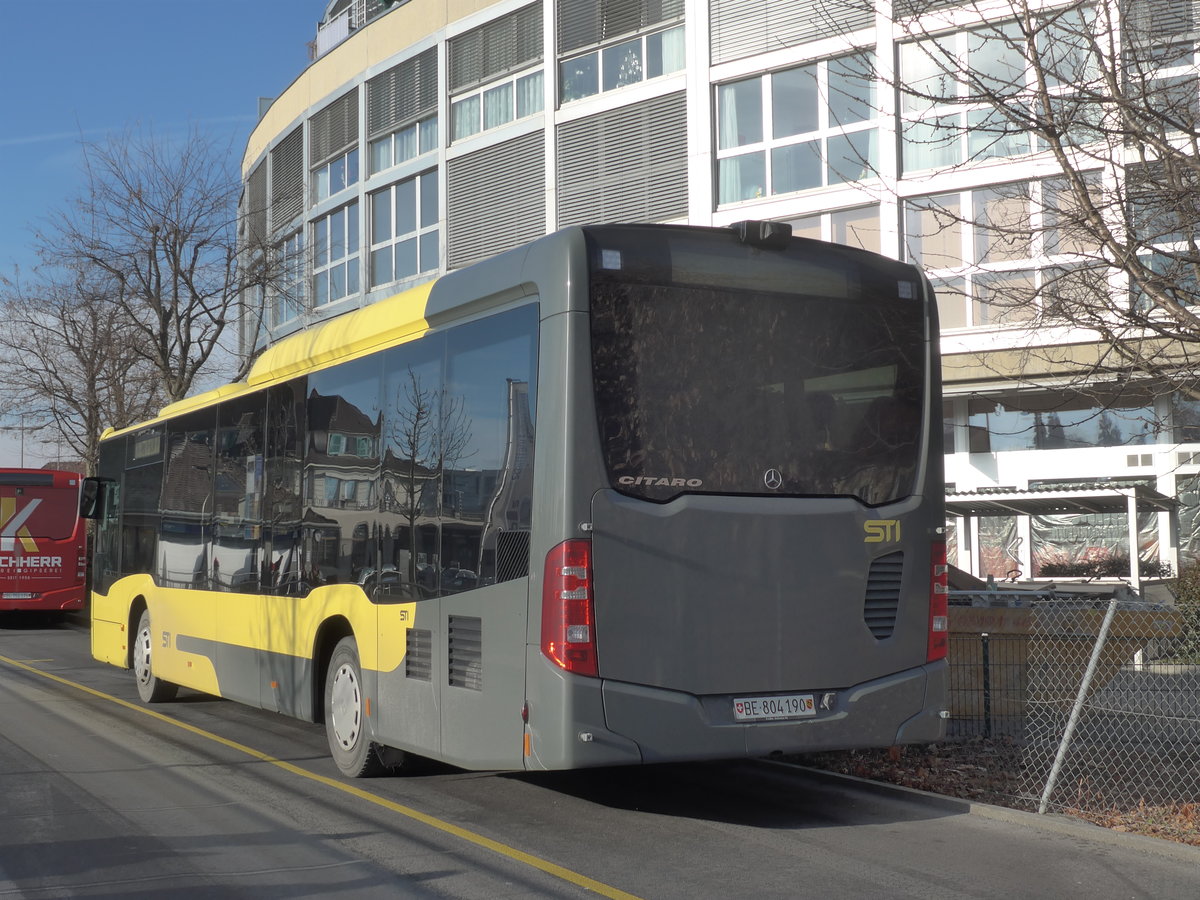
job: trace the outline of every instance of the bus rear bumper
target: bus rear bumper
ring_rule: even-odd
[[[47,591],[43,593],[14,591],[9,594],[0,596],[0,611],[40,611],[53,612],[79,610],[84,607],[83,588]]]
[[[736,758],[932,742],[943,737],[947,666],[938,662],[844,689],[812,692],[816,714],[803,718],[740,722],[734,718],[734,695],[700,696],[607,680],[603,685],[605,720],[609,729],[639,746],[643,762]]]

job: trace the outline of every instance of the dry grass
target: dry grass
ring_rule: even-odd
[[[795,757],[793,761],[816,768],[968,800],[1028,810],[1036,807],[1037,801],[1021,790],[1022,763],[1020,748],[1008,739],[978,739],[884,749],[819,753]],[[1139,803],[1129,808],[1100,811],[1068,808],[1056,810],[1113,830],[1144,835],[1200,846],[1200,804],[1188,802],[1164,806]]]

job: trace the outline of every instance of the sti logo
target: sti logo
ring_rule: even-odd
[[[869,520],[864,523],[865,538],[863,542],[872,543],[880,543],[900,540],[900,520]]]
[[[0,497],[0,551],[13,552],[16,548],[16,540],[20,541],[23,550],[27,552],[36,552],[38,548],[26,524],[36,509],[42,502],[41,498],[31,500],[21,509],[17,510],[17,499],[13,497]]]

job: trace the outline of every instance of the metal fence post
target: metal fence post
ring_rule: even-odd
[[[984,736],[990,739],[992,730],[991,715],[991,695],[990,672],[989,635],[986,631],[981,634],[983,706],[984,728]]]
[[[1118,600],[1116,594],[1110,600],[1106,614],[1099,631],[1091,656],[1059,747],[1038,808],[1039,815],[1045,813],[1075,730],[1112,622],[1117,608]]]

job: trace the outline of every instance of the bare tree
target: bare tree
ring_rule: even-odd
[[[242,186],[230,150],[200,130],[192,130],[182,140],[172,140],[147,131],[132,129],[101,142],[84,144],[86,179],[82,192],[37,235],[37,249],[45,265],[83,273],[92,281],[103,281],[115,315],[131,329],[127,353],[150,364],[157,374],[160,393],[173,402],[189,394],[198,379],[233,356],[220,351],[234,338],[243,295],[272,278],[268,262],[277,255],[266,253],[239,253],[237,243],[238,197]],[[228,375],[239,378],[250,365],[247,357]],[[246,258],[257,261],[253,269],[241,265]]]
[[[1196,350],[1200,319],[1194,312],[1200,286],[1196,229],[1200,221],[1199,97],[1188,24],[1174,17],[1178,5],[1048,0],[896,0],[893,11],[899,67],[880,66],[875,73],[896,92],[907,253],[942,277],[937,292],[961,311],[970,299],[974,324],[1026,325],[1026,333],[1013,332],[1022,355],[981,353],[972,361],[1005,377],[1088,392],[1103,406],[1169,390],[1200,398],[1200,356]],[[930,168],[943,175],[946,189],[913,198],[912,189]],[[1024,160],[1022,181],[994,162]],[[971,204],[960,205],[962,187],[971,188]],[[967,236],[974,236],[972,253],[960,253]],[[865,158],[849,166],[871,171],[872,163]],[[852,0],[874,12],[875,0]],[[882,191],[896,182],[889,176],[880,180]]]
[[[1191,390],[1200,375],[1198,300],[1200,296],[1200,85],[1190,64],[1194,43],[1180,23],[1162,16],[1166,3],[898,0],[894,6],[897,28],[905,37],[895,78],[906,169],[969,169],[995,160],[1027,158],[1037,173],[1023,182],[973,191],[973,208],[962,209],[955,194],[906,201],[908,250],[929,268],[959,270],[958,285],[970,279],[975,310],[990,323],[1028,325],[1032,334],[1029,371],[1073,368],[1081,385],[1099,373],[1144,376],[1168,389]],[[969,224],[975,237],[975,267],[945,251],[946,234]],[[1089,353],[1062,349],[1079,338],[1050,339],[1069,331],[1082,328],[1094,347]],[[1023,271],[1007,262],[1040,259]]]
[[[421,375],[410,367],[398,387],[387,431],[389,456],[394,456],[394,483],[398,486],[396,502],[407,533],[409,556],[407,578],[410,583],[417,583],[418,523],[423,515],[437,516],[440,500],[437,494],[447,473],[464,458],[471,439],[471,430],[463,399],[445,396],[423,383]],[[435,491],[435,502],[428,507],[424,498],[427,490]]]
[[[5,292],[0,307],[5,325],[0,331],[0,385],[10,412],[45,421],[56,442],[66,446],[90,474],[95,470],[99,437],[106,426],[122,428],[153,414],[163,400],[153,367],[129,352],[135,338],[130,324],[115,314],[104,284],[91,283],[80,273],[60,273],[61,279],[39,281],[35,287],[27,287],[18,280],[4,281]]]

